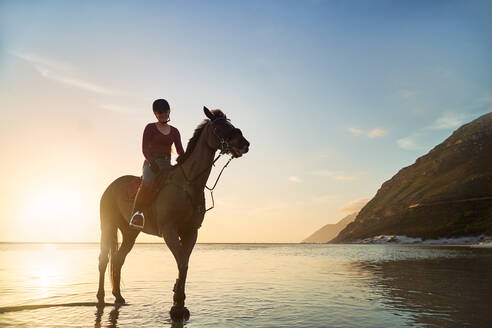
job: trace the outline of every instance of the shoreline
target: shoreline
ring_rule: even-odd
[[[492,236],[482,235],[484,234],[476,236],[466,236],[451,238],[427,239],[425,240],[419,237],[415,238],[402,235],[380,235],[363,239],[350,243],[351,244],[362,244],[397,245],[412,245],[435,246],[470,246],[487,248],[492,246]]]

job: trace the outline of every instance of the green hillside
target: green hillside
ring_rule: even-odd
[[[456,130],[452,135],[425,155],[417,159],[415,163],[402,169],[394,176],[383,184],[374,197],[359,213],[354,221],[345,228],[332,242],[338,243],[349,242],[382,234],[401,235],[430,239],[479,234],[483,233],[492,235],[492,113],[488,113]]]

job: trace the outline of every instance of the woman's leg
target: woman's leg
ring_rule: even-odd
[[[143,207],[147,204],[152,185],[157,175],[151,170],[150,165],[148,161],[144,161],[143,167],[143,171],[142,180],[134,200],[132,215],[130,222],[130,226],[142,230],[145,223],[145,220],[143,212]]]

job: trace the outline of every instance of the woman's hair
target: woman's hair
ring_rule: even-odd
[[[158,99],[153,102],[153,112],[157,113],[161,113],[165,112],[170,111],[170,107],[168,103],[165,99]]]

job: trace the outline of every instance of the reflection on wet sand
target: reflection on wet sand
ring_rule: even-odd
[[[110,303],[106,303],[101,305],[95,302],[75,302],[71,303],[49,304],[42,304],[24,305],[18,306],[0,307],[0,313],[15,312],[19,311],[32,310],[47,308],[60,307],[80,307],[95,306],[93,305],[105,307],[103,306],[115,305]]]
[[[122,305],[115,305],[113,309],[110,311],[109,316],[108,325],[104,326],[101,326],[101,323],[104,312],[105,305],[103,304],[101,305],[97,305],[96,307],[97,309],[95,315],[96,316],[95,323],[95,328],[107,327],[110,328],[116,328],[117,326],[117,322],[119,315],[119,310],[121,306]]]
[[[104,313],[104,310],[107,304],[97,304],[96,307],[95,317],[95,321],[94,328],[117,328],[118,318],[120,314],[120,309],[122,305],[114,305],[114,306],[109,313],[107,325],[102,325],[102,321]],[[170,321],[171,325],[171,328],[184,328],[184,322],[176,321]]]
[[[409,318],[412,326],[436,327],[492,327],[492,317],[489,312],[492,307],[492,256],[477,256],[425,259],[412,259],[393,261],[377,261],[355,262],[351,265],[362,274],[370,273],[373,278],[365,280],[372,290],[383,298],[382,302],[391,309],[396,310],[395,315],[400,315],[400,311],[411,314]]]

